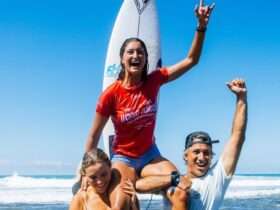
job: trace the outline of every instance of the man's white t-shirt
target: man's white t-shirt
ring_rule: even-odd
[[[231,176],[227,176],[224,169],[221,159],[213,165],[208,171],[207,174],[202,177],[192,179],[192,184],[190,192],[189,210],[217,210],[221,207],[224,197],[226,191],[229,184],[231,180]]]

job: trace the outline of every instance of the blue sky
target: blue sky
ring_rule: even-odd
[[[85,1],[59,1],[11,0],[0,2],[0,117],[0,174],[10,174],[16,171],[21,174],[72,174],[83,153],[85,140],[94,114],[96,102],[102,88],[103,71],[107,47],[115,18],[122,2],[121,0]],[[278,134],[280,122],[280,75],[279,71],[280,63],[279,49],[280,45],[279,9],[280,4],[278,0],[259,1],[218,0],[207,32],[206,40],[200,62],[193,70],[178,80],[164,86],[161,91],[156,133],[157,143],[163,155],[170,159],[183,171],[185,167],[182,158],[182,154],[185,135],[194,130],[204,130],[209,132],[213,138],[219,138],[222,142],[214,147],[217,159],[230,133],[235,98],[226,88],[225,83],[236,77],[246,78],[249,91],[249,120],[247,138],[240,158],[237,173],[280,173],[280,166],[278,156],[280,143]],[[158,1],[162,49],[163,64],[168,66],[183,58],[189,50],[196,24],[193,11],[196,0],[174,0],[172,1]]]

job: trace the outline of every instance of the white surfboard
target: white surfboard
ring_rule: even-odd
[[[121,46],[126,39],[132,37],[137,37],[143,40],[146,44],[149,56],[149,72],[155,70],[157,66],[161,65],[160,54],[160,43],[159,28],[157,12],[156,5],[156,0],[124,0],[121,7],[115,22],[112,33],[108,49],[107,54],[105,65],[103,85],[103,90],[111,84],[117,79],[120,68],[120,62],[119,53]],[[111,153],[110,147],[114,134],[114,128],[110,119],[103,130],[103,138],[105,151],[110,155]]]
[[[126,39],[132,37],[137,37],[143,40],[147,46],[149,63],[149,73],[161,65],[160,40],[158,18],[156,4],[156,0],[124,0],[117,16],[111,36],[110,42],[108,48],[104,71],[103,90],[115,81],[117,78],[121,68],[120,63],[119,53],[121,46]],[[110,156],[111,154],[111,144],[114,137],[114,127],[110,119],[103,130],[103,140],[106,153]],[[152,195],[152,199],[162,200],[162,205],[161,209],[169,209],[167,200],[160,195],[140,194],[139,197],[142,200],[150,200]]]

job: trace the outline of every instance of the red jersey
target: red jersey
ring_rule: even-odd
[[[168,81],[168,72],[166,68],[162,68],[155,71],[148,75],[147,80],[140,85],[136,87],[127,88],[122,86],[121,81],[116,81],[105,90],[100,97],[97,106],[96,111],[102,115],[107,117],[111,116],[115,131],[115,137],[113,143],[113,149],[114,153],[125,155],[129,157],[136,158],[144,154],[154,142],[154,131],[156,119],[157,108],[157,98],[160,86]]]

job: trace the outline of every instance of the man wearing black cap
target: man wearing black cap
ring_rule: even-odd
[[[213,155],[212,144],[220,142],[217,140],[212,140],[208,133],[200,131],[189,134],[186,138],[184,156],[187,166],[187,174],[181,178],[176,190],[178,195],[179,191],[182,197],[188,198],[189,210],[218,210],[222,204],[223,198],[236,167],[241,149],[245,139],[245,133],[247,121],[247,92],[244,80],[240,79],[235,79],[227,84],[228,88],[237,96],[235,116],[234,116],[231,135],[218,161],[211,166],[211,162]],[[190,190],[188,178],[190,178],[192,183]],[[186,193],[187,190],[190,194]]]

